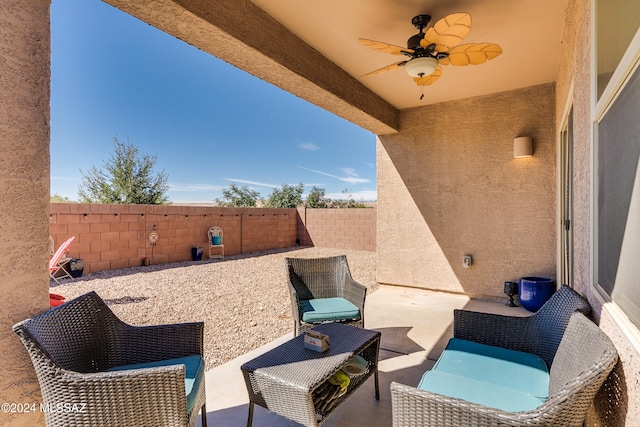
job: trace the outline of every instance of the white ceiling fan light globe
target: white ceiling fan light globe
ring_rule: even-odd
[[[438,64],[437,59],[430,57],[419,57],[409,60],[405,65],[405,70],[409,76],[414,77],[423,77],[432,74],[435,70]]]

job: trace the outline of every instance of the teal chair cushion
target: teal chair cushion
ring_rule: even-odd
[[[205,366],[203,358],[199,355],[190,355],[184,357],[144,363],[117,366],[109,369],[106,371],[130,370],[175,365],[183,364],[186,368],[185,381],[185,388],[187,403],[187,413],[191,412],[201,383],[204,377]]]
[[[423,376],[418,388],[427,391],[449,397],[461,399],[466,401],[509,412],[516,412],[533,410],[545,402],[527,393],[490,383],[479,381],[466,377],[453,374],[448,372],[431,370],[426,372]]]
[[[548,399],[549,374],[546,364],[543,359],[535,355],[460,339],[452,338],[449,342],[445,350],[439,358],[433,370],[448,372],[460,376],[526,393],[543,400]]]
[[[452,338],[432,369],[424,374],[418,386],[419,389],[511,412],[527,411],[536,408],[548,399],[549,374],[545,361],[535,355],[460,339]]]
[[[357,306],[344,298],[337,297],[333,298],[323,298],[300,301],[301,320],[307,323],[317,323],[327,321],[358,319],[360,318],[360,312]]]

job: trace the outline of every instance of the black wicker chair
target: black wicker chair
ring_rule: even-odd
[[[91,292],[15,325],[13,329],[20,337],[30,354],[41,389],[44,407],[47,426],[195,426],[198,412],[202,411],[202,425],[206,426],[205,392],[203,350],[203,322],[137,327],[122,323],[95,292]]]
[[[358,327],[364,328],[364,307],[367,288],[354,280],[351,276],[346,256],[342,255],[333,257],[317,258],[285,258],[287,271],[288,285],[290,291],[292,306],[292,313],[294,321],[294,334],[298,335],[320,323],[328,321],[338,321]],[[321,315],[312,320],[305,320],[305,313],[309,313],[309,308],[316,299],[335,299],[346,299],[352,306],[352,310],[345,310],[346,317],[323,319]]]
[[[549,398],[534,410],[519,412],[509,412],[434,393],[394,382],[391,385],[393,420],[393,427],[410,426],[450,426],[471,425],[494,426],[581,426],[597,392],[617,362],[617,352],[611,341],[601,329],[583,314],[591,311],[587,301],[570,288],[563,286],[538,312],[528,317],[515,317],[461,310],[454,310],[454,337],[489,345],[535,354],[545,361],[549,368]]]

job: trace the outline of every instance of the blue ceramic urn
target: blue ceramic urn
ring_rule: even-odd
[[[549,278],[535,277],[522,277],[519,282],[519,300],[521,305],[529,311],[534,312],[540,309],[545,302],[551,297],[556,290],[555,281]]]

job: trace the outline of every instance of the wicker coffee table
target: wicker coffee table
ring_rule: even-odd
[[[337,323],[326,323],[312,329],[330,336],[330,349],[322,354],[303,347],[304,333],[241,366],[250,399],[247,427],[252,426],[254,403],[273,412],[306,426],[318,426],[345,400],[373,374],[375,379],[375,398],[379,400],[378,367],[378,359],[381,333]],[[363,373],[352,377],[345,393],[341,395],[331,393],[331,386],[327,380],[355,356],[359,356],[366,361],[367,367]]]

